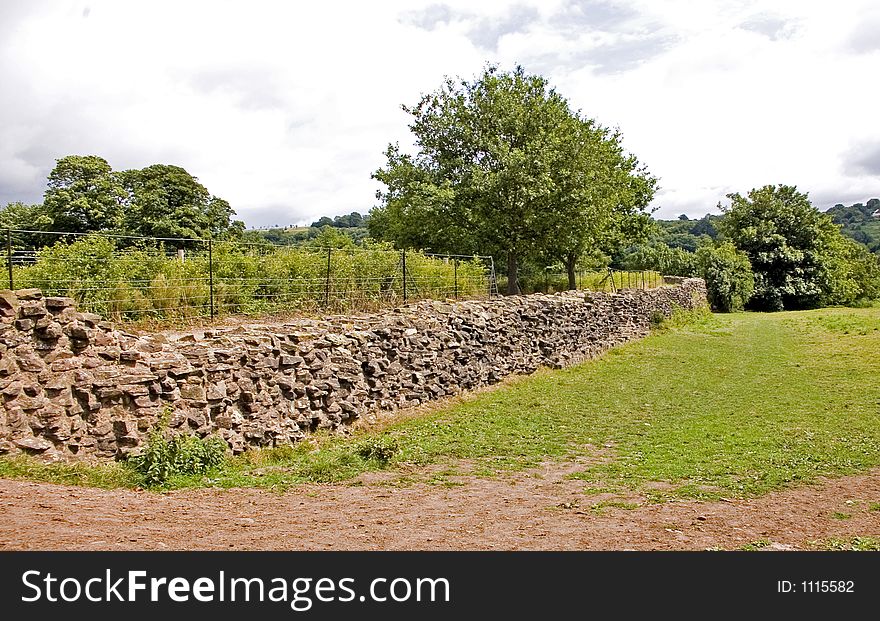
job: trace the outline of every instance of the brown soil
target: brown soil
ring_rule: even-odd
[[[0,479],[0,549],[130,550],[175,549],[327,550],[526,549],[735,549],[760,540],[772,542],[770,549],[810,549],[813,541],[880,534],[880,470],[780,491],[755,499],[712,502],[682,501],[642,505],[632,509],[608,507],[596,511],[593,506],[607,496],[585,496],[583,483],[564,476],[584,464],[549,464],[537,470],[496,479],[461,476],[446,478],[446,486],[421,483],[399,486],[390,475],[367,475],[352,485],[303,485],[282,494],[254,489],[214,490],[186,490],[160,494],[142,491],[103,490]]]

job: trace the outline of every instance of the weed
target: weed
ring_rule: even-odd
[[[221,438],[215,437],[202,438],[191,435],[178,435],[168,438],[163,425],[159,425],[150,434],[141,453],[129,457],[128,462],[135,471],[142,476],[143,483],[147,486],[157,486],[167,483],[173,476],[183,476],[202,475],[221,466],[226,458],[227,445]]]

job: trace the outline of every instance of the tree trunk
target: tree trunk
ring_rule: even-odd
[[[520,295],[520,289],[518,285],[518,260],[516,254],[513,252],[509,252],[507,259],[507,277],[508,275],[507,292],[508,295]]]
[[[575,268],[576,270],[577,257],[575,254],[571,253],[566,256],[566,267],[568,278],[568,290],[576,290],[577,288]]]

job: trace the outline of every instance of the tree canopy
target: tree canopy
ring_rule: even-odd
[[[504,73],[491,66],[473,81],[447,79],[438,90],[422,97],[416,106],[402,108],[413,117],[410,126],[418,152],[409,155],[393,144],[386,150],[386,165],[373,174],[387,188],[377,194],[381,204],[370,213],[370,234],[403,246],[426,248],[439,252],[475,252],[499,255],[507,260],[508,293],[518,293],[517,277],[520,261],[543,254],[565,260],[571,266],[585,250],[607,244],[632,230],[627,220],[646,207],[657,184],[634,157],[622,151],[619,132],[613,132],[571,110],[569,103],[540,76],[526,74],[521,67]]]
[[[157,164],[138,170],[129,170],[119,174],[127,193],[129,206],[124,217],[124,230],[130,234],[154,237],[196,238],[221,237],[243,231],[243,224],[231,221],[234,212],[228,202],[210,194],[208,190],[183,168],[177,166]]]
[[[232,220],[234,212],[228,202],[211,194],[198,180],[179,166],[157,164],[138,170],[114,171],[106,160],[98,156],[71,155],[59,159],[49,176],[43,203],[38,205],[10,204],[0,212],[0,226],[15,229],[77,233],[105,232],[117,234],[156,237],[201,238],[239,237],[244,229],[243,222]],[[57,239],[47,235],[23,234],[21,243],[29,245],[52,243]]]
[[[806,308],[829,304],[849,303],[859,298],[869,296],[876,280],[877,261],[865,248],[845,238],[829,216],[816,210],[810,203],[807,195],[798,191],[795,186],[769,185],[751,190],[745,197],[737,193],[728,195],[731,205],[722,208],[725,214],[719,225],[722,235],[747,255],[755,275],[754,292],[748,306],[760,310],[773,310]]]
[[[122,222],[126,193],[119,180],[105,159],[92,155],[87,156],[71,155],[59,159],[49,176],[43,204],[53,230],[58,231],[82,233],[118,229]]]

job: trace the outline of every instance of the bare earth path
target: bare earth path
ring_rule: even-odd
[[[584,496],[582,482],[563,478],[573,467],[555,464],[536,471],[494,479],[456,477],[461,486],[447,487],[423,484],[395,487],[383,484],[382,477],[363,478],[360,485],[303,485],[282,494],[252,489],[179,491],[161,494],[140,491],[102,490],[0,479],[0,549],[224,549],[280,550],[378,549],[677,549],[738,548],[761,539],[773,542],[772,548],[810,548],[810,541],[880,534],[880,470],[781,491],[757,499],[710,502],[686,501],[644,505],[634,509],[608,508],[598,512],[590,509],[601,497]]]

